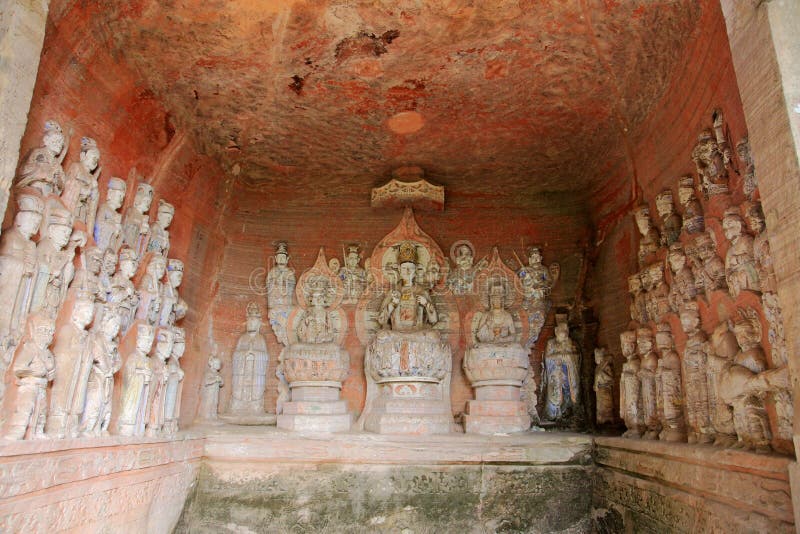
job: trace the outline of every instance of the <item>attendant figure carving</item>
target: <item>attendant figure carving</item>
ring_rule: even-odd
[[[223,380],[219,372],[221,365],[221,360],[213,354],[208,361],[201,388],[201,397],[198,418],[202,421],[216,421],[218,417],[219,393],[220,388],[223,387]]]
[[[705,224],[704,213],[701,205],[695,194],[695,184],[694,179],[690,174],[679,178],[678,194],[680,203],[683,208],[682,221],[682,228],[689,234],[701,233],[705,231]]]
[[[122,235],[123,242],[135,251],[138,258],[142,258],[146,250],[147,241],[149,237],[150,229],[148,212],[151,206],[154,194],[152,186],[141,181],[137,186],[133,204],[126,212],[123,220]]]
[[[109,181],[105,201],[98,209],[93,231],[93,235],[96,245],[103,250],[111,248],[115,253],[119,249],[122,237],[122,216],[119,210],[124,202],[127,186],[126,182],[121,179],[113,176]]]
[[[639,375],[641,367],[641,362],[637,353],[636,340],[636,331],[630,330],[620,333],[621,351],[626,360],[623,365],[620,383],[620,415],[624,422],[627,429],[622,437],[629,438],[640,438],[645,432],[644,418],[642,408],[641,385]]]
[[[606,349],[598,347],[594,350],[595,364],[595,370],[594,389],[596,396],[596,421],[598,425],[609,424],[614,423],[614,417],[613,413],[614,409],[613,394],[614,378],[612,357],[607,353]]]
[[[650,214],[650,208],[646,205],[641,205],[634,210],[635,222],[640,234],[638,253],[638,259],[640,267],[644,266],[648,258],[656,254],[661,243],[661,239],[655,227],[653,226]]]
[[[178,420],[180,413],[180,404],[182,393],[182,384],[184,377],[184,372],[180,366],[180,359],[183,355],[185,350],[185,332],[183,328],[177,327],[172,328],[174,336],[171,354],[167,367],[167,382],[165,398],[164,421],[163,433],[168,436],[174,436],[178,430]]]
[[[638,272],[628,277],[628,287],[631,298],[630,313],[631,320],[643,324],[649,321],[646,296],[644,292],[641,278]]]
[[[637,348],[640,359],[639,379],[641,391],[643,421],[645,428],[643,439],[653,440],[658,438],[661,428],[661,415],[659,411],[659,393],[656,378],[659,363],[657,354],[653,349],[653,332],[648,328],[639,328],[636,334]]]
[[[703,191],[706,198],[722,194],[728,193],[728,172],[726,166],[726,159],[711,129],[703,129],[697,137],[697,143],[694,148],[691,156],[696,166],[697,172],[700,177]]]
[[[685,388],[685,393],[688,439],[688,443],[713,443],[715,436],[710,419],[709,396],[707,381],[707,371],[709,347],[706,335],[700,328],[700,319],[698,306],[696,302],[686,302],[680,312],[680,319],[683,331],[688,335],[683,356],[683,369]]]
[[[745,167],[743,173],[743,191],[748,199],[752,200],[758,188],[758,183],[754,168],[754,162],[751,153],[748,135],[746,136],[736,144],[736,151],[739,158]]]
[[[118,433],[123,436],[143,436],[147,419],[148,404],[150,387],[153,375],[149,354],[152,347],[155,335],[155,328],[148,324],[140,322],[135,325],[135,349],[126,357],[124,365],[120,413],[118,421]]]
[[[127,333],[133,322],[139,301],[139,296],[131,279],[134,275],[138,267],[138,263],[135,251],[126,245],[121,248],[119,254],[119,267],[117,271],[111,279],[111,290],[108,300],[109,305],[117,307],[119,311],[121,323],[121,331],[123,335]]]
[[[157,329],[154,356],[151,360],[151,366],[152,374],[149,398],[147,403],[148,411],[146,419],[146,435],[153,437],[162,435],[166,415],[166,393],[169,376],[169,371],[166,360],[171,357],[174,340],[174,335],[171,328],[161,327]]]
[[[682,229],[682,218],[676,213],[674,203],[672,190],[666,188],[656,196],[656,208],[662,223],[661,234],[661,245],[668,247],[678,240],[680,234]]]
[[[759,281],[759,288],[762,293],[777,293],[777,283],[769,241],[767,234],[765,219],[760,202],[749,202],[745,204],[745,214],[748,226],[750,230],[755,236],[752,243],[753,247],[753,256]]]
[[[117,336],[120,328],[120,318],[116,309],[112,308],[104,311],[97,331],[92,333],[89,346],[91,362],[91,371],[88,382],[86,404],[81,425],[81,434],[85,436],[101,436],[108,435],[108,429],[111,417],[112,403],[114,384],[114,374],[121,369],[122,363],[118,348]]]
[[[279,341],[284,346],[288,344],[287,328],[288,316],[294,303],[293,297],[296,284],[295,270],[288,266],[289,259],[288,246],[286,242],[279,242],[276,247],[273,266],[268,273],[266,286],[270,325]]]
[[[235,415],[264,414],[264,396],[269,356],[265,337],[260,332],[262,321],[261,311],[256,303],[252,302],[247,305],[245,328],[245,332],[239,337],[233,354],[232,385],[231,399],[228,414]]]
[[[32,314],[43,310],[54,318],[66,294],[67,287],[74,274],[74,269],[72,262],[74,255],[74,248],[70,247],[66,248],[73,233],[71,216],[68,210],[54,205],[50,205],[43,237],[36,246],[37,265],[38,269],[31,299],[30,310]]]
[[[675,349],[671,328],[668,323],[659,323],[655,337],[656,346],[660,352],[656,374],[656,388],[659,400],[658,404],[662,430],[658,439],[673,442],[682,442],[686,440],[686,429],[683,411],[684,403],[682,388],[681,361]]]
[[[687,258],[681,243],[677,242],[670,246],[667,258],[671,273],[672,283],[670,287],[668,296],[670,308],[673,312],[678,313],[685,302],[693,301],[697,295],[697,288],[693,273],[687,263]]]
[[[670,312],[670,308],[669,293],[670,289],[664,279],[664,265],[660,262],[649,265],[646,269],[649,286],[646,296],[648,307],[648,316],[655,321],[661,321],[664,315]]]
[[[558,316],[555,331],[555,337],[547,341],[544,357],[544,370],[542,380],[542,390],[545,394],[544,413],[544,419],[551,421],[558,421],[577,415],[578,405],[580,398],[580,384],[579,379],[580,355],[574,343],[569,337],[569,329],[565,316]]]
[[[367,286],[367,273],[365,269],[359,266],[361,255],[358,245],[348,245],[344,259],[344,266],[334,270],[342,281],[344,290],[344,298],[343,302],[347,304],[352,304],[356,303],[363,293]]]
[[[184,271],[184,265],[182,261],[175,259],[169,259],[167,263],[166,273],[167,279],[165,284],[162,284],[161,293],[161,308],[159,324],[162,326],[169,326],[174,325],[176,321],[182,319],[185,314],[186,306],[179,293],[179,288],[182,282]]]
[[[716,245],[712,233],[700,233],[695,238],[695,248],[703,266],[701,276],[706,297],[710,297],[711,293],[716,290],[727,289],[725,264],[716,252]]]
[[[454,264],[448,276],[447,282],[448,286],[453,293],[460,296],[470,294],[472,294],[476,273],[487,266],[488,262],[484,259],[480,260],[476,266],[474,263],[474,247],[468,240],[460,240],[453,244],[451,248],[451,258]],[[532,278],[528,283],[533,284]],[[549,277],[549,273],[545,276]]]
[[[38,191],[43,199],[52,195],[60,196],[64,186],[65,177],[62,165],[69,146],[69,139],[65,137],[61,127],[57,121],[49,120],[44,124],[43,146],[32,149],[25,157],[15,184],[15,189],[19,191],[29,187]]]
[[[86,137],[81,139],[81,147],[80,160],[72,164],[67,171],[64,189],[61,197],[64,204],[70,212],[75,223],[80,223],[87,234],[93,232],[99,197],[98,180],[102,169],[98,166],[100,156],[100,152],[94,139]]]
[[[724,402],[723,382],[731,367],[734,359],[739,350],[739,346],[733,333],[729,328],[728,320],[723,320],[714,330],[711,337],[712,350],[708,353],[707,374],[710,419],[715,432],[714,445],[725,447],[729,447],[736,444],[738,440],[734,424],[734,417],[730,406]]]
[[[167,257],[170,247],[170,238],[168,229],[173,219],[175,209],[173,205],[161,199],[158,204],[156,219],[155,223],[151,225],[147,249],[148,252],[155,252]]]
[[[159,321],[162,304],[162,282],[166,269],[166,260],[162,255],[150,253],[145,259],[147,263],[144,274],[137,288],[139,295],[139,303],[136,318],[143,320],[152,326],[157,326]]]
[[[736,298],[742,290],[748,290],[760,293],[760,284],[754,256],[753,239],[744,229],[744,222],[740,215],[737,208],[730,208],[725,211],[723,222],[723,229],[729,244],[725,260],[725,274],[728,288],[732,297]]]

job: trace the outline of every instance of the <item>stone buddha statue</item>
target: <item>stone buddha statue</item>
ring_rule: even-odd
[[[417,255],[414,243],[406,242],[400,245],[398,257],[400,283],[398,288],[390,291],[381,305],[378,321],[384,329],[401,332],[429,329],[438,322],[438,315],[429,293],[425,288],[415,282]]]
[[[232,386],[230,403],[226,416],[232,418],[264,414],[264,396],[269,356],[265,337],[261,334],[262,318],[261,312],[256,302],[252,302],[247,305],[246,314],[245,331],[239,338],[233,353],[232,364]]]

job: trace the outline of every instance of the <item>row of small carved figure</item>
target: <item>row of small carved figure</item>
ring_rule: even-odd
[[[148,213],[154,195],[151,185],[138,183],[134,202],[123,218],[120,212],[128,188],[125,180],[110,178],[105,199],[98,209],[99,148],[91,138],[82,138],[80,158],[64,174],[62,164],[69,144],[57,122],[47,121],[42,146],[27,153],[13,187],[16,206],[13,227],[4,232],[0,241],[0,298],[9,308],[0,318],[0,336],[3,377],[13,358],[13,373],[17,384],[16,395],[7,397],[0,389],[0,400],[6,400],[5,414],[14,409],[6,434],[13,439],[107,434],[114,388],[114,375],[125,362],[118,432],[128,435],[156,434],[175,432],[182,376],[179,363],[185,345],[183,330],[174,325],[186,315],[187,308],[179,293],[184,267],[180,260],[167,258],[174,207],[161,200],[155,222],[150,222]],[[149,359],[155,336],[158,340]],[[119,338],[123,348],[120,359]]]

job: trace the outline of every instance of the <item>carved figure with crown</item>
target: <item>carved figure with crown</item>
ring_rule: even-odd
[[[522,345],[522,323],[519,310],[520,293],[514,290],[515,273],[506,266],[495,247],[488,267],[477,276],[481,308],[472,315],[472,320],[467,322],[467,337],[469,344],[463,363],[465,373],[475,390],[475,400],[468,401],[464,418],[466,433],[492,434],[498,432],[520,432],[530,429],[531,420],[525,403],[521,401],[521,388],[530,368],[528,352]]]
[[[376,277],[374,289],[359,302],[357,330],[361,339],[367,346],[364,365],[367,382],[367,396],[364,410],[358,424],[366,430],[381,433],[437,434],[450,432],[453,422],[450,400],[450,378],[452,366],[451,344],[442,334],[457,335],[457,313],[450,312],[456,304],[446,299],[452,298],[450,292],[445,292],[442,278],[433,282],[435,291],[428,291],[429,281],[416,278],[419,271],[426,272],[435,264],[444,265],[445,259],[440,247],[418,227],[411,210],[407,209],[400,224],[378,244],[372,254],[371,263]]]
[[[343,260],[344,265],[338,269],[331,269],[337,273],[343,284],[344,298],[343,302],[346,304],[355,304],[363,293],[367,285],[367,272],[365,268],[358,266],[361,259],[361,253],[358,245],[353,244],[348,246]]]
[[[340,399],[340,390],[349,370],[349,354],[342,346],[347,330],[347,319],[340,307],[343,296],[342,280],[330,268],[322,248],[315,263],[299,277],[296,292],[298,305],[290,315],[288,323],[288,344],[282,354],[283,370],[290,389],[290,400],[283,403],[282,412],[277,418],[277,427],[291,430],[333,432],[348,431],[352,424],[352,414],[348,413],[346,401]]]
[[[528,249],[528,265],[523,265],[519,259],[520,268],[517,272],[523,298],[521,308],[527,312],[528,318],[529,333],[523,344],[527,348],[532,347],[537,341],[545,322],[552,303],[550,297],[552,289],[559,280],[561,269],[559,263],[553,262],[548,266],[544,265],[542,251],[539,246],[533,246]]]

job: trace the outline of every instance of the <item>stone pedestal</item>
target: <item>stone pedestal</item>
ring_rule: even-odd
[[[449,346],[442,342],[437,331],[430,330],[419,332],[398,332],[382,331],[377,334],[367,349],[365,367],[368,383],[367,402],[359,424],[365,430],[382,434],[444,434],[452,431],[453,421],[450,399],[451,352]]]
[[[531,420],[525,404],[520,399],[521,387],[529,366],[528,355],[521,345],[514,343],[506,344],[483,344],[474,346],[467,351],[464,361],[465,372],[475,389],[476,400],[467,401],[465,420],[465,432],[481,434],[506,433],[526,431],[531,427]]]
[[[277,416],[277,428],[306,432],[346,432],[350,430],[353,420],[352,414],[348,412],[346,402],[340,399],[341,383],[347,375],[349,368],[349,355],[345,350],[334,344],[298,344],[291,345],[285,350],[284,368],[290,391],[291,400],[283,404],[283,412]]]

